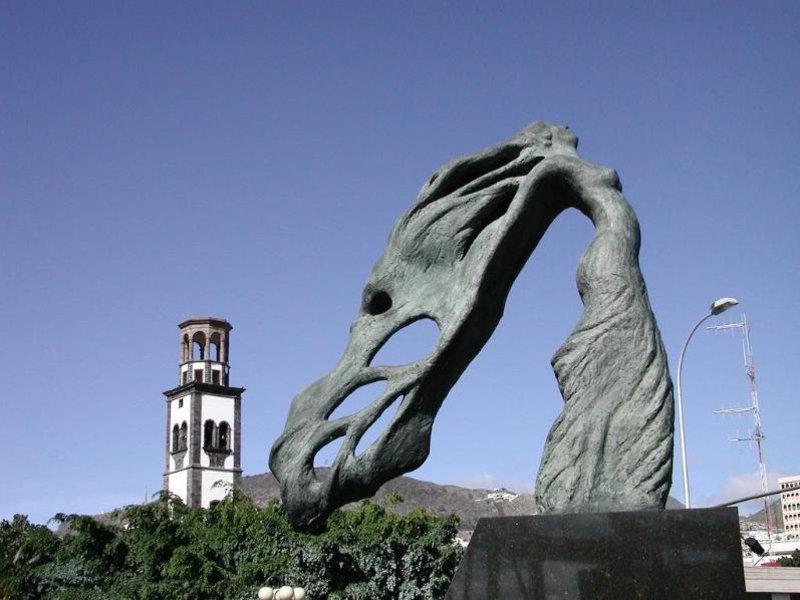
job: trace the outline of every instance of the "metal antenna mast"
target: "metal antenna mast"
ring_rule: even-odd
[[[743,407],[725,408],[714,411],[715,414],[734,414],[752,412],[754,420],[754,429],[749,437],[737,437],[730,440],[737,442],[755,442],[757,449],[762,492],[768,492],[767,474],[762,443],[765,437],[762,429],[758,394],[749,331],[749,326],[746,315],[742,314],[742,322],[710,326],[706,329],[717,331],[738,328],[743,329],[743,348],[745,371],[749,382],[750,406]],[[763,499],[765,512],[768,535],[772,530],[773,521],[770,507],[766,497]]]

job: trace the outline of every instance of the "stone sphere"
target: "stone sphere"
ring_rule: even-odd
[[[263,587],[258,590],[258,600],[274,600],[275,594],[274,590],[270,587]]]
[[[277,592],[275,596],[275,600],[292,600],[294,595],[293,587],[287,586],[282,586]]]
[[[293,591],[294,591],[294,600],[305,600],[306,598],[306,594],[304,588],[299,587],[295,587]]]

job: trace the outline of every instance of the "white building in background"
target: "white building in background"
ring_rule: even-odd
[[[794,490],[781,493],[781,505],[785,534],[800,534],[800,488]],[[800,486],[800,475],[778,478],[778,482],[781,489],[785,489]]]
[[[165,392],[167,407],[166,454],[164,478],[164,489],[180,497],[190,507],[208,507],[210,503],[224,498],[232,484],[239,484],[241,477],[241,398],[244,388],[229,386],[229,338],[232,327],[226,320],[210,317],[190,318],[179,324],[180,336],[179,386]]]

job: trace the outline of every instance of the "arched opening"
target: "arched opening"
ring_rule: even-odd
[[[205,335],[201,332],[197,332],[193,335],[192,342],[192,360],[205,360],[205,344],[206,340]]]
[[[188,447],[188,428],[185,420],[180,426],[179,443],[179,450],[186,450]]]
[[[215,361],[220,361],[220,337],[219,333],[214,333],[210,338],[210,350],[209,352],[210,356],[210,360]]]
[[[180,440],[179,437],[179,425],[175,424],[172,430],[172,452],[177,452],[179,449]]]
[[[218,431],[218,450],[229,450],[230,434],[230,429],[229,424],[223,421],[219,424]]]
[[[548,432],[565,405],[550,363],[554,351],[563,344],[579,321],[584,308],[575,286],[575,269],[585,248],[593,241],[594,229],[590,221],[577,210],[567,210],[554,221],[513,284],[504,307],[503,316],[490,339],[464,372],[443,404],[436,419],[431,444],[431,456],[443,451],[459,458],[459,464],[486,465],[480,469],[486,473],[490,469],[485,450],[486,440],[491,440],[493,451],[504,457],[505,465],[524,465],[525,469],[539,465]],[[509,478],[525,480],[530,476],[526,470],[509,470]],[[503,417],[487,419],[487,409]],[[495,399],[487,405],[486,398]]]
[[[190,343],[188,335],[184,334],[182,343],[182,347],[181,362],[186,362],[189,360],[190,352]]]
[[[214,442],[213,438],[214,434],[214,423],[212,420],[208,420],[204,423],[203,446],[204,449],[209,449],[214,447]]]

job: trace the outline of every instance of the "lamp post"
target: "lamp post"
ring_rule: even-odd
[[[701,318],[694,326],[686,339],[679,357],[677,375],[677,401],[681,456],[685,507],[691,509],[691,503],[688,474],[683,413],[681,379],[684,356],[689,343],[694,333],[704,321],[711,317],[722,313],[739,303],[735,298],[726,297],[719,299],[712,303],[709,313]]]
[[[270,587],[263,587],[258,590],[257,596],[259,600],[305,600],[306,598],[305,590],[299,587],[293,588],[289,586],[284,586],[278,589],[274,589]]]

